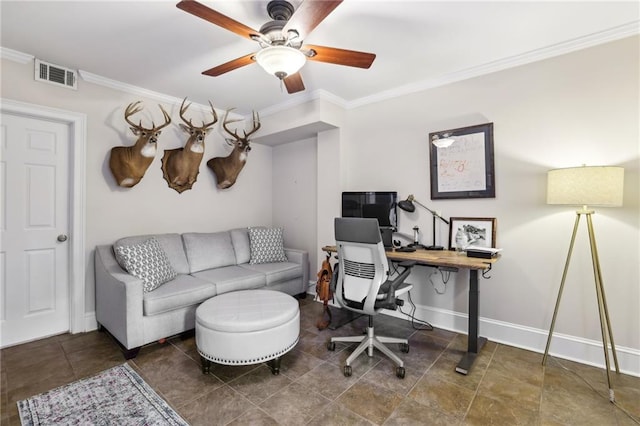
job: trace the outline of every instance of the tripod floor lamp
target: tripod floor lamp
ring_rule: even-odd
[[[443,247],[436,245],[436,218],[441,220],[449,226],[449,222],[441,216],[435,211],[430,209],[416,200],[414,195],[409,195],[407,199],[402,201],[398,202],[398,207],[403,210],[409,212],[415,212],[415,207],[414,203],[430,212],[433,217],[433,236],[432,245],[424,248],[430,250],[443,250]],[[417,244],[417,238],[416,241]]]
[[[606,301],[599,258],[592,220],[593,211],[586,206],[602,206],[613,207],[622,205],[623,195],[624,171],[622,167],[599,166],[593,167],[583,167],[557,169],[548,171],[547,188],[547,204],[554,204],[577,205],[583,207],[577,211],[568,253],[556,302],[542,363],[544,365],[547,358],[558,311],[579,224],[581,217],[585,216],[587,224],[596,292],[609,391],[609,398],[612,403],[615,399],[610,376],[611,369],[609,357],[609,347],[612,354],[616,372],[619,373],[619,369],[609,314]]]

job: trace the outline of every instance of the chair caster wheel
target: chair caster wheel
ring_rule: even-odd
[[[396,376],[401,379],[404,379],[405,377],[406,372],[404,367],[397,367],[396,370]]]
[[[343,371],[343,373],[345,377],[349,377],[352,376],[352,367],[348,365],[345,365]]]
[[[336,346],[335,342],[329,341],[327,344],[327,349],[330,351],[335,351]]]
[[[402,343],[401,345],[400,343],[400,348],[401,352],[406,353],[410,352],[409,351],[409,344]]]

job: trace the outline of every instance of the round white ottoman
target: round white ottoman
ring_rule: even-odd
[[[279,374],[280,358],[297,344],[299,336],[300,320],[299,305],[297,300],[288,294],[277,291],[259,289],[230,292],[215,296],[201,304],[196,311],[196,345],[202,360],[202,370],[206,375],[210,370],[211,362],[229,365],[243,365],[260,363],[268,361],[273,374]]]

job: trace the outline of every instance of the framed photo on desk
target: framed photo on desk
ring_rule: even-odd
[[[449,248],[452,250],[463,250],[469,247],[474,247],[496,248],[496,234],[497,222],[496,218],[476,218],[450,217]]]

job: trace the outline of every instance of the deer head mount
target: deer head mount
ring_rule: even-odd
[[[246,162],[248,153],[251,150],[249,137],[259,129],[261,124],[258,113],[252,112],[253,123],[252,128],[249,132],[243,130],[244,136],[242,137],[238,135],[237,130],[231,131],[226,125],[242,120],[235,120],[229,121],[227,118],[229,113],[232,109],[226,111],[223,121],[223,128],[233,139],[226,139],[227,143],[234,147],[231,153],[226,157],[216,157],[211,159],[207,162],[207,166],[212,170],[216,177],[218,189],[225,189],[234,185],[239,174]]]
[[[188,120],[183,116],[191,104],[184,105],[187,99],[186,97],[182,103],[180,110],[180,117],[185,124],[180,123],[180,127],[188,133],[189,137],[184,147],[165,151],[162,161],[162,166],[163,176],[170,187],[180,193],[191,188],[196,181],[204,151],[204,143],[206,134],[210,129],[218,120],[217,114],[210,100],[209,103],[213,117],[212,121],[206,123],[203,121],[202,126],[197,127],[192,123],[191,119]]]
[[[143,108],[141,100],[128,105],[125,110],[124,117],[126,122],[129,124],[132,131],[138,138],[133,146],[119,146],[112,148],[109,161],[109,166],[118,186],[130,188],[139,183],[155,156],[157,149],[157,140],[162,128],[171,123],[171,118],[161,105],[159,106],[163,114],[164,123],[156,127],[153,121],[151,128],[146,128],[142,126],[141,119],[137,125],[129,119],[131,116],[141,111]]]

